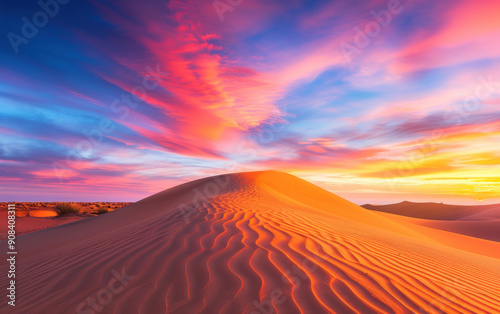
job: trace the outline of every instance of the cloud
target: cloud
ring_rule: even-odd
[[[340,47],[346,43],[354,44],[357,29],[374,22],[373,13],[387,9],[387,1],[245,1],[225,13],[222,22],[211,1],[170,1],[154,0],[147,3],[101,1],[79,2],[67,7],[16,55],[2,42],[0,82],[0,144],[1,169],[11,184],[5,194],[19,190],[40,197],[44,194],[58,196],[51,190],[60,190],[63,195],[135,197],[139,198],[189,179],[225,172],[231,163],[238,163],[240,170],[274,169],[290,171],[340,186],[348,179],[358,191],[382,192],[387,173],[402,173],[398,192],[433,191],[424,182],[452,177],[461,182],[446,193],[472,193],[469,179],[478,184],[491,180],[491,172],[497,169],[498,157],[492,143],[498,142],[498,89],[476,105],[465,102],[475,95],[482,78],[491,80],[496,88],[500,69],[498,45],[494,44],[500,30],[496,13],[500,8],[496,0],[487,0],[479,4],[470,0],[462,0],[452,4],[433,1],[402,1],[402,10],[348,62]],[[89,155],[76,162],[67,162],[67,155],[82,141],[87,141],[86,131],[98,130],[101,120],[113,121],[113,131],[105,133]],[[20,16],[31,14],[32,7],[10,2],[5,12],[14,12]],[[17,29],[19,20],[5,13],[0,21],[3,30]],[[52,168],[53,161],[64,165],[66,185],[62,185]],[[145,80],[155,86],[144,90]],[[413,171],[403,171],[410,161]]]

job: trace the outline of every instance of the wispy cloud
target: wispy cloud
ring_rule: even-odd
[[[496,197],[499,183],[490,176],[499,168],[499,156],[492,143],[498,142],[500,77],[499,48],[495,43],[500,33],[500,26],[496,14],[500,8],[497,1],[462,0],[452,4],[432,1],[401,1],[396,14],[384,15],[389,10],[387,1],[244,1],[221,19],[210,1],[154,1],[145,4],[132,1],[112,2],[108,1],[72,2],[16,55],[6,41],[1,42],[0,102],[0,169],[3,181],[10,184],[1,197],[5,199],[15,195],[30,199],[89,199],[134,200],[189,179],[227,171],[236,162],[239,170],[275,169],[293,172],[336,191],[348,177],[353,192],[372,196],[377,193],[404,193],[409,196],[442,190],[443,194],[482,199]],[[90,140],[88,131],[98,129],[102,120],[112,120],[113,131],[106,133],[90,153],[75,157],[70,154],[81,141]],[[11,3],[0,20],[0,26],[8,31],[19,27],[22,16],[33,14],[38,8]],[[378,23],[380,30],[348,61],[341,47],[347,43],[355,45],[360,33]],[[467,103],[479,90],[489,93],[476,104]],[[280,125],[280,131],[272,133],[272,140],[259,140],[274,125]],[[145,93],[136,86],[143,86],[146,77],[156,86]],[[54,162],[62,165],[64,175],[53,169]]]

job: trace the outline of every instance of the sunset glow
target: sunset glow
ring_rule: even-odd
[[[183,182],[216,174],[273,169],[290,173],[358,203],[388,203],[406,200],[444,202],[459,204],[499,203],[500,197],[500,21],[500,4],[497,0],[440,2],[436,1],[252,1],[166,1],[125,1],[113,4],[106,1],[68,2],[29,42],[13,43],[7,33],[23,34],[21,16],[32,17],[40,8],[34,1],[32,7],[11,1],[0,20],[4,35],[0,45],[0,173],[2,201],[134,201]]]

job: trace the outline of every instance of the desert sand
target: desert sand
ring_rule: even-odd
[[[372,210],[382,216],[404,225],[411,229],[430,236],[434,240],[452,247],[500,259],[500,205],[466,206],[441,204],[435,203],[415,203],[406,201],[401,203],[386,205],[363,205],[363,207]]]
[[[305,181],[285,173],[270,171],[224,175],[198,180],[169,189],[113,212],[20,236],[18,240],[18,305],[13,309],[2,302],[0,313],[312,313],[498,313],[500,309],[500,259],[449,246],[426,232],[430,230],[445,232],[449,238],[467,236],[398,220],[363,208]],[[488,250],[493,241],[475,239]],[[3,287],[7,286],[7,279],[3,275],[0,280]],[[2,264],[1,273],[7,273],[6,265]]]
[[[361,206],[371,210],[394,214],[410,217],[433,220],[443,220],[447,221],[454,220],[460,221],[461,220],[475,221],[486,220],[500,220],[500,204],[474,206],[452,205],[437,203],[421,203],[405,201],[400,203],[387,205],[372,205],[368,204]]]
[[[54,209],[57,202],[14,202],[16,210],[16,231],[17,235],[25,234],[49,228],[84,219],[97,215],[97,211],[101,209],[108,211],[113,211],[131,203],[117,202],[86,202],[72,203],[80,208],[80,213],[67,215],[58,217]],[[7,203],[0,203],[0,221],[7,221]],[[7,223],[0,224],[0,240],[6,239],[8,228]]]

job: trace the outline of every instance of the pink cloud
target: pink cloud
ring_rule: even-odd
[[[412,39],[413,43],[397,53],[396,60],[390,69],[395,73],[401,74],[424,70],[430,68],[452,66],[461,63],[490,58],[496,58],[500,53],[500,45],[492,44],[492,38],[500,38],[500,20],[497,15],[500,10],[500,3],[495,0],[487,0],[480,2],[469,0],[464,0],[454,4],[453,8],[442,17],[444,21],[443,26],[432,34],[423,34]]]

